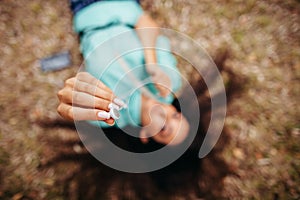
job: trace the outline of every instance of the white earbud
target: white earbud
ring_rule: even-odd
[[[119,110],[124,109],[122,108],[127,108],[127,104],[123,101],[117,98],[116,97],[113,101],[113,103],[108,104],[109,112],[105,112],[105,111],[98,112],[98,116],[105,119],[109,119],[112,118],[116,120],[120,118],[120,114]]]
[[[120,114],[119,110],[115,108],[111,108],[109,112],[110,116],[114,119],[115,119],[115,120],[120,118]]]

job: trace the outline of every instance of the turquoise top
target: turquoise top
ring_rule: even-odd
[[[149,75],[146,71],[145,66],[143,47],[134,29],[127,25],[134,26],[143,12],[139,4],[134,1],[110,1],[108,2],[103,1],[94,3],[79,11],[74,17],[74,28],[76,32],[93,27],[100,27],[115,22],[113,26],[106,26],[106,28],[94,30],[84,34],[81,38],[81,50],[85,60],[86,71],[103,82],[120,98],[126,101],[128,108],[120,111],[121,117],[116,122],[116,126],[121,128],[128,125],[137,126],[141,125],[141,92],[138,88],[143,87],[147,88],[156,98],[160,102],[170,104],[173,100],[172,94],[165,98],[158,96],[158,91],[154,86]],[[176,92],[181,86],[181,81],[180,74],[176,67],[177,61],[170,51],[170,44],[168,39],[164,36],[158,36],[156,44],[157,63],[163,71],[171,77],[172,87],[172,92]],[[103,127],[109,127],[106,123],[99,121],[91,121],[92,124]],[[122,61],[118,60],[118,57],[122,57]],[[126,63],[124,68],[123,60]],[[134,81],[136,78],[139,82]]]

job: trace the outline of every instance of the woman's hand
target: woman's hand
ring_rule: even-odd
[[[60,103],[57,109],[58,113],[64,118],[70,120],[100,120],[104,121],[110,125],[114,125],[114,119],[110,118],[109,119],[105,118],[104,112],[110,111],[108,107],[115,97],[112,91],[108,87],[88,73],[86,72],[79,72],[77,76],[66,80],[64,88],[63,88],[57,93]]]

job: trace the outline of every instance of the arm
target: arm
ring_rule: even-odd
[[[156,40],[159,34],[159,28],[155,21],[149,16],[147,14],[143,14],[139,19],[136,24],[135,27],[137,33],[140,39],[143,46],[146,47],[153,47],[151,48],[146,48],[144,49],[145,59],[146,63],[156,63],[156,55],[154,47],[156,46]]]
[[[165,97],[169,95],[171,91],[170,92],[171,85],[171,81],[167,74],[164,73],[159,67],[156,63],[157,63],[156,51],[155,50],[157,37],[158,37],[160,33],[158,24],[149,16],[147,14],[143,14],[139,19],[136,24],[135,27],[137,33],[143,46],[145,47],[144,50],[146,69],[149,74],[151,75],[152,79],[155,84],[155,86],[160,93],[161,96]]]

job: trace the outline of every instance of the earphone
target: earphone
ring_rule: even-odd
[[[109,112],[103,111],[99,112],[98,115],[100,117],[105,119],[109,119],[111,118],[115,119],[115,120],[120,118],[120,113],[118,109],[114,107],[110,107]]]
[[[111,107],[113,108],[110,108],[109,114],[111,118],[115,119],[115,120],[120,118],[120,113],[118,109]]]
[[[116,103],[110,103],[108,106],[108,107],[110,110],[108,114],[110,115],[106,117],[110,117],[108,118],[107,118],[108,120],[111,116],[111,118],[115,119],[115,120],[120,118],[120,114],[119,110],[121,110],[123,108],[127,108],[127,105],[122,101],[118,99],[113,100],[116,101],[121,101],[118,106]],[[120,106],[121,105],[123,106]]]

